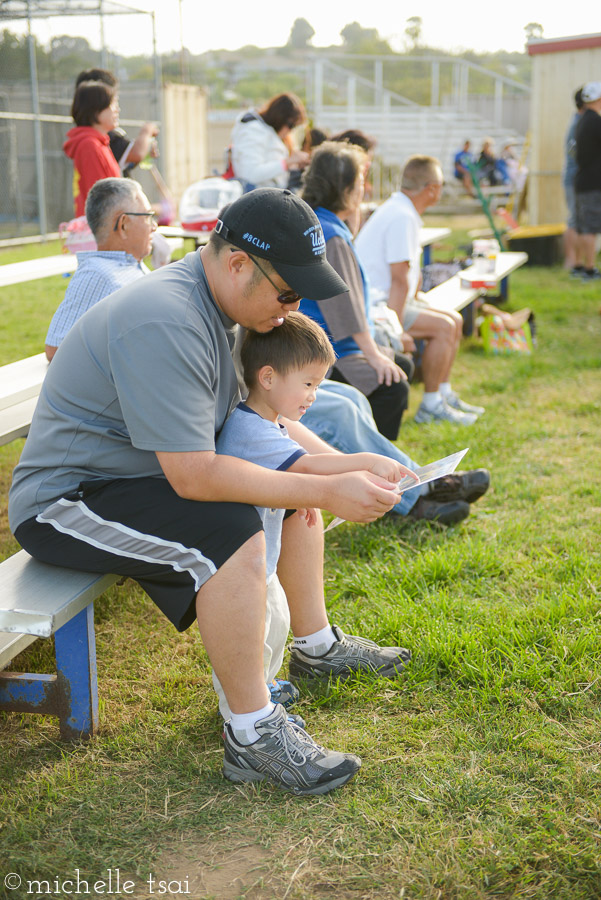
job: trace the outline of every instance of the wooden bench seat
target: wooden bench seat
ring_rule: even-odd
[[[98,726],[98,700],[93,612],[93,601],[118,580],[118,576],[87,573],[48,565],[33,559],[23,550],[0,564],[0,668],[4,667],[37,638],[55,637],[56,672],[52,674],[30,674],[0,672],[0,710],[19,712],[35,712],[58,717],[62,739],[77,739],[91,736]]]

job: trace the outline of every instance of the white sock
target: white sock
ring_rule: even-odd
[[[453,391],[450,382],[442,382],[439,386],[439,391],[443,398],[446,398],[453,393]]]
[[[270,701],[266,706],[256,711],[245,714],[236,714],[232,713],[229,723],[235,737],[240,743],[248,745],[258,740],[260,736],[254,726],[258,721],[267,717],[273,712],[275,705]]]
[[[294,637],[293,646],[310,656],[321,656],[325,654],[337,640],[329,623],[326,627],[308,636]]]
[[[431,410],[435,409],[442,401],[442,396],[440,391],[436,391],[434,392],[424,392],[421,403],[426,409]]]

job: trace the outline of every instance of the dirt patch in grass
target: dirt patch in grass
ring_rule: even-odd
[[[269,862],[272,857],[268,849],[256,843],[241,842],[233,846],[225,846],[220,842],[196,841],[188,839],[164,851],[153,866],[152,881],[136,879],[137,889],[133,897],[137,900],[146,900],[160,895],[164,897],[184,896],[192,900],[237,900],[242,897],[254,899],[280,897],[285,891],[282,878],[273,878],[269,871]]]

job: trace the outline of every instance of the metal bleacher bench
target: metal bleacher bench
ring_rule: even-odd
[[[71,275],[77,267],[77,259],[75,255],[69,254],[60,254],[58,255],[45,257],[19,262],[0,265],[0,287],[4,287],[25,282],[58,275]]]
[[[445,312],[453,310],[460,311],[471,304],[485,292],[482,288],[466,287],[462,285],[459,272],[458,273],[422,295],[423,299],[433,309]]]
[[[31,558],[23,549],[0,564],[0,670],[38,637],[55,637],[56,672],[52,674],[27,674],[0,671],[0,710],[19,712],[34,712],[59,717],[61,738],[69,740],[92,736],[98,725],[98,701],[93,601],[118,580],[117,576],[78,572],[45,564]]]
[[[37,562],[22,550],[0,564],[0,670],[4,669],[23,650],[39,637],[55,637],[56,672],[52,674],[24,674],[0,671],[0,711],[35,712],[59,717],[61,735],[65,740],[93,735],[98,723],[98,702],[93,614],[93,601],[117,580],[117,576],[78,572]],[[0,367],[0,445],[26,435],[48,365],[44,353]]]
[[[49,364],[43,352],[34,356],[0,367],[0,445],[6,444],[19,437],[23,437],[27,435],[41,386]]]

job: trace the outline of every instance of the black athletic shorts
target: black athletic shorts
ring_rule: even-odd
[[[47,563],[79,570],[128,576],[136,580],[180,632],[186,629],[195,621],[195,597],[201,586],[251,537],[262,530],[261,518],[253,506],[238,503],[200,502],[180,498],[163,477],[150,477],[81,483],[78,491],[58,500],[37,516],[22,523],[15,531],[15,536],[23,548],[37,559]]]

